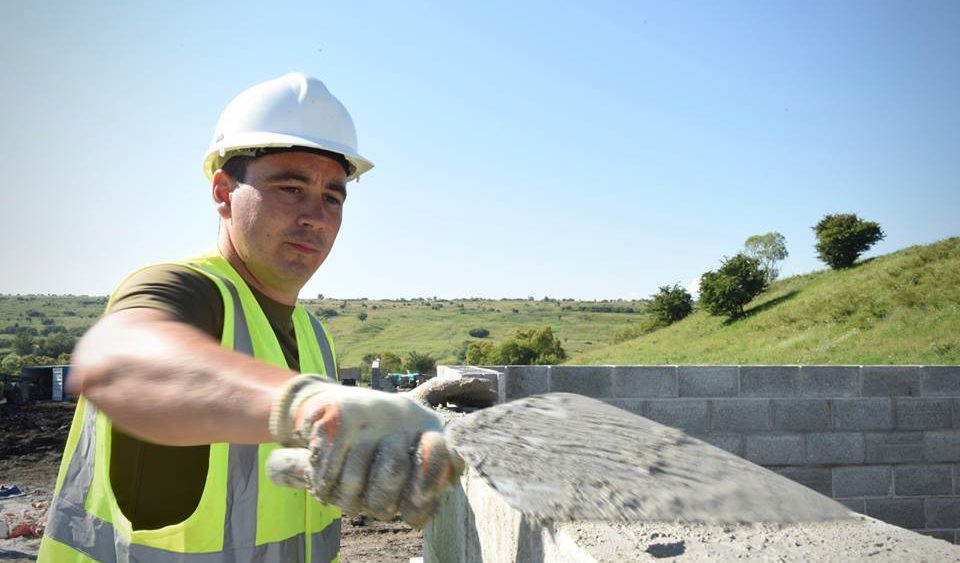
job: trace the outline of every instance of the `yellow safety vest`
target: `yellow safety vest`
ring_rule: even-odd
[[[46,531],[40,547],[38,561],[51,563],[96,562],[124,563],[181,562],[185,563],[296,562],[327,563],[339,560],[340,512],[336,507],[319,503],[303,490],[275,486],[265,474],[265,460],[278,443],[254,445],[222,443],[210,444],[208,472],[201,498],[195,512],[180,523],[157,529],[134,530],[116,502],[110,481],[111,420],[83,397],[79,399],[57,480]],[[282,350],[268,321],[248,286],[224,258],[214,253],[183,263],[210,278],[218,287],[224,301],[223,346],[287,369]],[[332,342],[319,321],[301,306],[296,307],[293,317],[301,371],[337,377]]]

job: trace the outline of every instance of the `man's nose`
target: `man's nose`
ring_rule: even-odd
[[[301,210],[298,220],[300,226],[317,229],[322,228],[325,224],[329,212],[326,208],[323,198],[312,198],[305,203]]]

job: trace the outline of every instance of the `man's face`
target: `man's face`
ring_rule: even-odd
[[[250,162],[243,182],[232,180],[220,180],[233,185],[220,199],[226,199],[219,209],[234,249],[259,286],[275,299],[277,295],[294,297],[328,256],[341,225],[343,205],[346,197],[346,173],[336,161],[324,156],[303,152],[286,152],[259,157]]]

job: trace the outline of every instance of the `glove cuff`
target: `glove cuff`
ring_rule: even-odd
[[[327,378],[314,374],[301,374],[287,381],[281,389],[272,405],[269,420],[269,430],[277,442],[285,446],[297,446],[294,439],[294,417],[297,409],[302,402],[314,393],[302,393],[307,388],[328,382]]]

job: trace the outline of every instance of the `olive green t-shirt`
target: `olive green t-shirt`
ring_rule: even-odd
[[[110,474],[113,490],[120,508],[131,522],[134,529],[153,529],[180,522],[195,511],[202,493],[208,466],[209,446],[168,446],[142,441],[113,427]],[[166,311],[181,321],[197,328],[219,341],[223,330],[224,304],[218,288],[209,278],[185,266],[170,264],[159,264],[140,271],[128,278],[116,292],[107,314],[122,310],[143,307]],[[290,370],[299,371],[299,364],[293,320],[294,307],[276,302],[250,287],[277,337]]]

